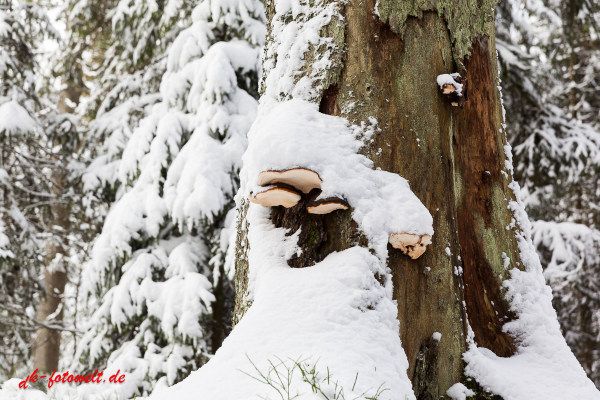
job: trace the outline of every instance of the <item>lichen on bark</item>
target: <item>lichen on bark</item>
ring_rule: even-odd
[[[381,20],[389,24],[392,31],[399,35],[403,38],[407,26],[406,22],[409,15],[422,20],[424,11],[436,11],[441,18],[445,19],[452,43],[454,59],[458,65],[462,67],[462,62],[466,56],[470,55],[473,41],[477,36],[488,36],[493,29],[494,11],[497,0],[378,0],[376,10]]]
[[[249,267],[248,256],[249,248],[248,233],[249,225],[246,219],[247,211],[248,213],[249,203],[246,199],[242,199],[238,212],[238,218],[236,226],[235,261],[235,306],[232,318],[232,330],[238,322],[239,322],[250,306],[251,302],[248,298],[248,283]]]
[[[320,34],[321,38],[326,38],[330,45],[325,48],[316,48],[312,45],[307,53],[305,66],[306,72],[309,76],[314,72],[313,66],[316,61],[320,60],[326,51],[329,51],[329,67],[325,69],[323,76],[313,83],[318,88],[317,92],[318,96],[313,100],[317,103],[321,101],[325,90],[338,82],[341,71],[343,67],[343,51],[345,43],[345,24],[341,17],[340,4],[336,2],[336,8],[337,14],[330,22],[321,29]]]
[[[320,40],[316,41],[311,39],[306,43],[307,48],[303,55],[301,66],[293,71],[289,77],[280,76],[276,78],[293,78],[294,86],[304,79],[308,79],[313,89],[310,94],[303,93],[302,99],[315,103],[319,103],[324,91],[330,86],[336,82],[343,67],[343,55],[345,26],[341,12],[345,2],[327,1],[317,3],[311,0],[300,0],[300,5],[302,12],[295,11],[298,15],[293,15],[291,10],[277,14],[274,0],[265,0],[267,20],[267,37],[263,60],[263,68],[259,91],[262,97],[268,90],[267,78],[277,66],[277,62],[286,49],[282,50],[279,38],[287,25],[294,23],[296,32],[301,32],[304,28],[313,29],[320,21],[329,20],[318,28]],[[273,93],[279,101],[288,100],[294,97],[291,90],[287,92]],[[283,59],[291,57],[287,54]]]

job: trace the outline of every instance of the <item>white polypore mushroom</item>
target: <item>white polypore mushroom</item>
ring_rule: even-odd
[[[248,198],[253,203],[258,204],[264,207],[281,206],[288,208],[295,206],[301,198],[300,194],[290,189],[275,186],[275,187],[259,193],[254,196],[251,193]]]
[[[442,93],[445,94],[450,94],[456,91],[456,90],[455,86],[451,83],[444,83],[442,86]]]
[[[457,72],[452,74],[444,74],[438,75],[436,80],[439,86],[441,92],[450,102],[451,106],[461,106],[461,102],[464,102],[463,96],[464,84],[466,83],[464,78],[462,78]]]
[[[409,255],[412,259],[416,259],[422,255],[425,251],[427,245],[431,243],[431,235],[420,235],[404,233],[398,233],[396,234],[392,234],[389,238],[389,242],[394,248],[399,249],[405,254]]]
[[[310,202],[307,206],[308,213],[315,214],[327,214],[338,209],[345,210],[349,209],[349,204],[345,200],[337,198],[329,198],[327,199],[318,200]]]
[[[422,235],[418,244],[411,249],[410,248],[408,254],[411,258],[416,259],[422,255],[426,250],[427,244],[428,246],[431,242],[431,236],[427,235]]]
[[[419,235],[404,233],[398,233],[392,234],[389,238],[389,242],[394,248],[402,250],[406,255],[407,251],[407,247],[416,245],[419,241],[420,238]]]
[[[458,72],[451,74],[444,74],[438,75],[436,80],[443,94],[447,95],[456,92],[457,96],[462,96],[463,85],[462,83],[463,79]]]
[[[303,168],[296,168],[283,171],[264,171],[259,174],[258,183],[261,186],[268,186],[277,183],[281,183],[289,185],[305,193],[309,193],[313,189],[321,187],[322,180],[317,173],[311,170]]]

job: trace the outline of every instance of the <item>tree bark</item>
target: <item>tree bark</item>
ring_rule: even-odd
[[[346,118],[356,124],[375,116],[381,131],[376,131],[373,141],[361,151],[374,162],[374,166],[400,175],[408,180],[412,190],[433,215],[435,234],[423,257],[413,260],[390,246],[388,264],[393,276],[394,296],[398,303],[399,335],[410,364],[408,372],[417,399],[439,399],[453,383],[465,382],[462,354],[467,348],[468,322],[475,335],[475,342],[501,356],[509,356],[515,352],[514,340],[502,331],[503,324],[513,318],[502,292],[502,281],[509,274],[504,261],[509,259],[510,267],[522,268],[516,243],[513,216],[507,205],[514,195],[509,188],[512,178],[506,169],[504,148],[506,144],[498,79],[493,19],[489,20],[487,4],[479,5],[477,18],[486,21],[470,31],[460,23],[464,4],[459,0],[448,2],[456,5],[452,19],[444,17],[440,7],[450,8],[447,2],[437,8],[417,0],[381,2],[379,8],[381,19],[375,16],[375,0],[347,2],[344,8],[344,55],[341,72],[324,91],[320,105],[321,112]],[[290,209],[272,208],[272,219],[276,226],[303,230],[298,243],[305,250],[310,240],[310,251],[301,253],[305,260],[289,263],[294,267],[309,267],[334,251],[340,251],[356,245],[369,245],[348,211],[338,211],[322,216],[305,216],[302,205]],[[249,305],[244,296],[247,286],[248,263],[244,204],[240,211],[236,257],[236,309],[233,321],[238,322]],[[437,75],[458,72],[467,80],[463,107],[453,107],[441,94],[436,81]],[[402,21],[391,9],[404,7],[404,2],[419,9]],[[468,35],[469,55],[464,57],[465,48],[459,46]],[[430,340],[434,332],[441,333],[441,342]],[[456,40],[458,28],[464,36]],[[351,102],[356,105],[350,110],[345,106]]]
[[[46,257],[44,261],[46,268],[44,274],[45,295],[39,302],[37,316],[38,321],[56,325],[62,321],[64,312],[62,297],[67,280],[66,266],[64,262],[58,263],[51,263],[58,255],[67,256],[67,252],[62,243],[53,238],[46,246]],[[53,329],[43,328],[38,331],[34,344],[34,368],[42,372],[49,373],[58,368],[60,353],[61,331]],[[70,226],[67,206],[61,203],[56,203],[52,208],[54,219],[51,223],[67,231]],[[63,188],[67,181],[65,171],[58,171],[52,174],[54,181]],[[63,190],[55,186],[54,193],[59,196]]]

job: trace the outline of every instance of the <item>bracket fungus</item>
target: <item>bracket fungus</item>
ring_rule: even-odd
[[[282,187],[275,186],[275,187],[259,193],[254,196],[251,193],[248,198],[253,203],[258,204],[264,207],[283,206],[286,208],[290,208],[296,205],[301,198],[301,195],[297,192],[293,190]]]
[[[309,169],[301,168],[292,169],[281,171],[264,171],[259,174],[258,183],[261,186],[268,186],[277,183],[281,183],[289,185],[305,193],[309,193],[314,188],[320,189],[322,181],[319,174]]]
[[[441,94],[449,101],[452,106],[458,106],[463,107],[465,99],[463,95],[464,95],[466,87],[466,78],[461,77],[460,73],[454,73],[452,74],[443,74],[437,76],[437,82],[440,89]]]
[[[338,209],[345,210],[349,209],[349,204],[345,200],[338,198],[328,198],[326,199],[319,200],[308,202],[307,207],[308,213],[313,214],[327,214]]]
[[[405,254],[409,255],[412,259],[416,259],[422,255],[425,251],[427,245],[431,243],[431,235],[420,235],[404,233],[397,233],[389,236],[389,242],[394,248],[399,249]]]

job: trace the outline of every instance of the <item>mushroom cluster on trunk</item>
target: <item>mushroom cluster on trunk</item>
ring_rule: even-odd
[[[318,173],[307,168],[295,168],[282,171],[264,171],[259,174],[258,181],[259,186],[274,186],[255,195],[249,194],[249,200],[253,203],[258,204],[264,207],[282,206],[286,208],[294,207],[302,198],[302,193],[306,195],[314,189],[320,189],[322,181]],[[427,246],[431,241],[431,235],[420,235],[404,233],[397,233],[389,236],[389,243],[395,248],[414,259],[420,257],[425,251]],[[346,200],[336,197],[309,201],[307,205],[308,213],[321,215],[330,213],[336,210],[347,210],[350,206]],[[449,90],[450,84],[445,89]],[[453,93],[456,89],[448,93]]]
[[[303,168],[296,168],[282,171],[264,171],[259,174],[258,183],[261,186],[275,186],[253,196],[249,196],[250,201],[265,207],[276,206],[283,206],[287,208],[295,206],[301,199],[301,193],[306,194],[310,193],[314,189],[320,189],[322,181],[318,173],[309,169]],[[326,199],[316,200],[310,201],[307,205],[307,212],[313,214],[327,214],[338,209],[345,210],[349,208],[349,204],[344,199],[336,198],[328,198]]]

